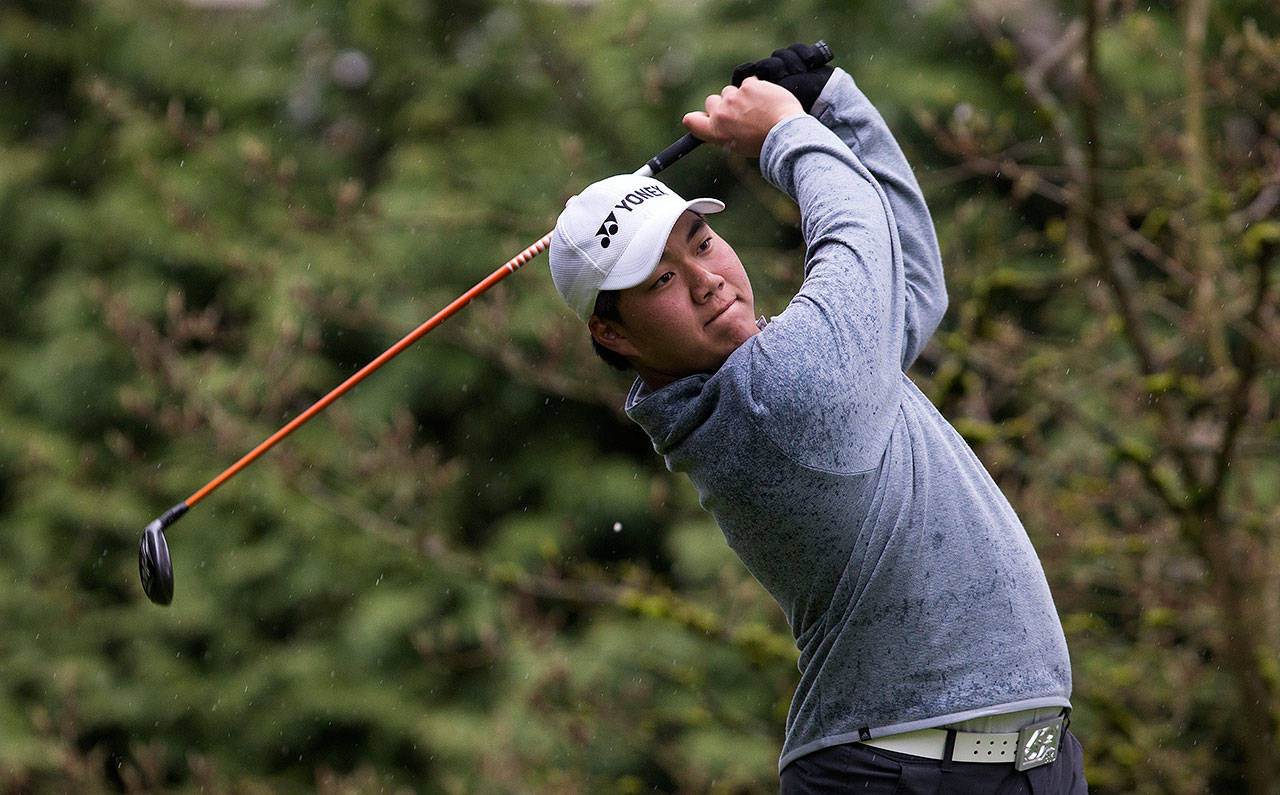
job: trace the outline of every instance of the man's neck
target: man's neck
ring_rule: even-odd
[[[632,365],[641,381],[645,384],[649,391],[655,391],[683,377],[661,372],[640,366]]]
[[[650,392],[654,391],[694,373],[677,375],[659,371],[631,361],[631,365],[640,379],[646,386]],[[755,325],[758,331],[763,330],[770,321],[762,314],[757,320]]]

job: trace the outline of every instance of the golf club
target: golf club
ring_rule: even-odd
[[[152,603],[170,605],[174,592],[173,571],[164,531],[200,501],[326,407],[481,294],[548,248],[552,235],[548,233],[472,287],[343,382],[186,499],[170,508],[146,526],[142,534],[139,549],[139,571],[144,591]],[[703,141],[687,134],[652,158],[634,173],[641,176],[653,176],[694,150]],[[831,60],[833,54],[825,41],[818,41],[814,46],[817,53],[807,65],[813,69]]]

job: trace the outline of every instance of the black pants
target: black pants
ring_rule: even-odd
[[[1060,744],[1058,759],[1053,763],[1021,772],[1015,770],[1012,764],[983,764],[930,760],[855,743],[828,747],[796,759],[786,766],[781,773],[781,795],[833,795],[838,792],[874,795],[1087,795],[1081,745],[1070,731],[1066,731]]]

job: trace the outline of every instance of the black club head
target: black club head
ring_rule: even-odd
[[[139,567],[142,584],[147,597],[154,603],[167,606],[172,601],[174,589],[172,568],[167,544],[162,527],[161,520],[157,519],[148,525],[142,534],[139,551]]]

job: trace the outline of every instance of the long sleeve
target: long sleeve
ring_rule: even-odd
[[[947,297],[940,252],[932,220],[921,190],[910,166],[883,118],[845,71],[836,69],[813,108],[813,114],[845,143],[882,187],[892,208],[902,252],[906,295],[901,366],[904,371],[910,366],[936,329],[947,309]]]
[[[901,394],[904,302],[903,269],[889,198],[869,171],[836,135],[811,116],[798,115],[777,124],[765,141],[760,162],[766,178],[796,200],[801,210],[802,232],[807,245],[804,282],[795,298],[750,345],[755,394],[768,397],[752,408],[778,448],[792,459],[821,470],[838,473],[861,471],[875,466],[883,452]]]

